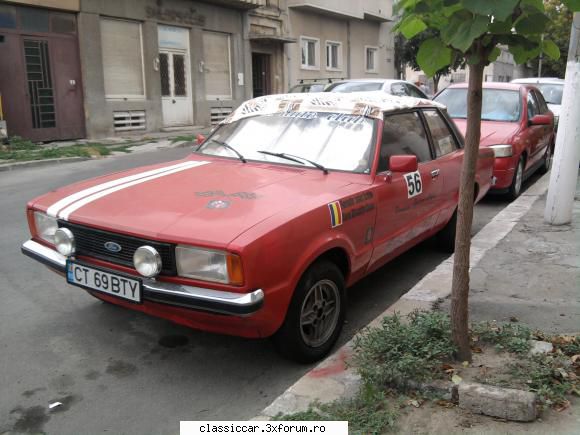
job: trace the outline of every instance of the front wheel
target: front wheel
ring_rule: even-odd
[[[319,360],[328,354],[339,337],[345,319],[345,285],[343,275],[334,263],[327,261],[319,261],[308,269],[299,282],[292,299],[283,325],[273,337],[274,344],[279,352],[288,358],[301,363],[311,363]]]

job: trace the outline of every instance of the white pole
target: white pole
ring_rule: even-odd
[[[563,225],[571,222],[573,205],[575,196],[580,158],[580,13],[576,12],[574,16],[565,79],[564,92],[555,149],[553,166],[550,176],[550,180],[544,218],[547,223],[554,225]]]

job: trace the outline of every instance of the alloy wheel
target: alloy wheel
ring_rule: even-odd
[[[322,345],[329,339],[336,327],[340,312],[340,294],[337,286],[332,280],[324,279],[315,283],[309,290],[302,305],[300,316],[300,330],[302,338],[305,344],[311,347],[317,347]]]

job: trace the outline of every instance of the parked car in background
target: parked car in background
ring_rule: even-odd
[[[483,97],[481,123],[481,147],[493,149],[496,158],[494,168],[495,183],[491,190],[505,194],[512,200],[520,195],[523,181],[537,170],[546,172],[550,169],[554,146],[554,115],[549,109],[541,93],[531,85],[486,82],[483,86]],[[446,106],[449,114],[453,119],[460,130],[465,134],[467,113],[467,84],[458,84],[450,86],[439,93],[434,100]]]
[[[289,93],[308,93],[323,92],[328,85],[338,80],[344,80],[340,78],[339,79],[329,78],[316,78],[314,79],[300,79],[298,84],[290,88]]]
[[[345,289],[426,238],[437,235],[440,246],[453,250],[461,165],[464,156],[462,139],[440,104],[428,101],[384,95],[340,95],[320,93],[273,95],[244,102],[206,138],[199,137],[200,146],[186,159],[117,173],[54,190],[28,203],[27,214],[32,238],[23,244],[22,252],[64,275],[68,283],[84,289],[99,299],[197,329],[247,337],[272,337],[277,348],[286,356],[305,363],[321,359],[331,350],[341,331],[347,307]],[[490,188],[494,156],[491,150],[480,152],[474,189],[478,201]]]
[[[512,83],[527,84],[532,84],[540,90],[550,110],[553,112],[555,120],[555,127],[557,131],[558,126],[565,80],[557,78],[525,78],[523,79],[518,79],[512,80]]]
[[[351,80],[344,80],[335,82],[329,85],[325,88],[325,92],[351,93],[352,92],[371,92],[382,91],[388,94],[399,96],[408,96],[417,98],[430,99],[423,91],[413,84],[407,81],[391,79],[353,79]]]

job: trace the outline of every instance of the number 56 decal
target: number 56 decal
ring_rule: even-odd
[[[403,175],[406,182],[408,190],[408,198],[411,198],[421,194],[422,192],[422,182],[420,173],[417,171]]]

